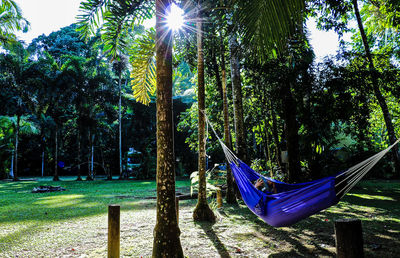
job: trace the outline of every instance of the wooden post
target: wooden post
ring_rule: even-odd
[[[108,208],[108,258],[119,258],[120,256],[120,206],[118,205],[109,205]]]
[[[179,224],[179,197],[176,197],[175,200],[176,210],[177,224]]]
[[[223,205],[223,203],[221,191],[220,189],[217,189],[217,193],[216,191],[217,197],[217,202],[218,206],[216,207],[221,208]]]
[[[334,224],[335,232],[336,249],[338,258],[360,258],[364,257],[363,245],[363,241],[361,221],[358,219],[339,219],[341,220],[336,220]]]

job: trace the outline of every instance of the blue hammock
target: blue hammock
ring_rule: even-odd
[[[380,152],[352,167],[336,175],[309,182],[296,184],[288,184],[260,175],[239,159],[235,155],[224,143],[218,136],[213,127],[206,116],[206,121],[210,126],[218,139],[223,150],[227,160],[231,167],[234,178],[243,199],[243,200],[250,210],[270,225],[276,227],[289,226],[320,211],[338,203],[341,198],[370,171],[375,164],[400,141],[400,139],[386,149]],[[257,189],[252,183],[262,177],[264,181],[271,181],[274,185],[274,192],[264,192]]]
[[[339,201],[335,189],[335,177],[328,177],[318,180],[310,182],[298,184],[288,184],[266,177],[263,178],[274,183],[277,193],[259,191],[252,182],[263,176],[253,170],[239,159],[238,163],[232,162],[230,164],[235,180],[244,201],[250,210],[270,225],[275,227],[288,226],[335,204]]]

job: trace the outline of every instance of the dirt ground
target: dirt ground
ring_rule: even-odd
[[[381,192],[379,196],[362,194],[364,190],[360,188],[360,194],[356,193],[350,194],[339,204],[302,221],[290,227],[274,228],[266,224],[249,211],[243,204],[236,206],[225,206],[221,209],[215,210],[218,218],[216,223],[195,223],[192,218],[192,213],[197,200],[186,200],[180,202],[180,213],[179,224],[181,231],[181,242],[185,256],[190,257],[335,257],[335,247],[333,223],[335,219],[346,217],[354,217],[362,220],[364,233],[364,244],[366,257],[400,257],[400,211],[399,200],[389,197],[382,199],[386,194]],[[15,231],[13,225],[9,224],[1,229],[0,238],[0,244],[4,235],[14,234],[16,241],[12,243],[2,243],[9,245],[0,257],[107,257],[107,213],[84,217],[80,217],[51,223],[25,222],[21,230]],[[137,199],[133,198],[121,204],[121,257],[151,257],[153,241],[153,231],[156,217],[155,200],[145,198]]]

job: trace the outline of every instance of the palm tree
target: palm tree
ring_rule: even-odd
[[[198,15],[196,24],[197,40],[198,64],[198,114],[199,118],[198,125],[198,141],[199,143],[198,160],[199,190],[198,191],[198,202],[194,210],[193,215],[194,220],[199,221],[206,221],[215,222],[215,216],[213,212],[210,208],[207,202],[206,193],[206,153],[205,148],[206,144],[205,129],[205,116],[204,112],[205,108],[205,96],[204,73],[204,66],[203,43],[202,33],[201,12],[199,8]],[[198,5],[201,6],[201,0],[199,0]]]
[[[170,0],[156,0],[156,56],[157,78],[157,176],[157,222],[154,230],[153,257],[183,257],[183,252],[179,238],[180,232],[176,217],[175,196],[175,165],[173,132],[174,128],[173,121],[172,96],[172,31],[167,29],[162,17],[166,17],[167,9],[172,3]]]
[[[230,59],[231,69],[232,91],[233,98],[234,116],[234,121],[236,137],[236,150],[239,158],[246,162],[248,161],[247,153],[246,140],[246,133],[244,125],[242,88],[241,81],[240,73],[239,50],[239,45],[237,41],[236,34],[233,32],[229,40]]]
[[[156,55],[157,77],[157,168],[157,220],[154,232],[153,257],[183,257],[183,253],[179,237],[180,233],[176,217],[175,200],[175,179],[173,138],[172,103],[172,32],[167,30],[166,26],[163,22],[167,9],[172,2],[169,0],[156,0]],[[122,49],[126,46],[125,42],[121,40],[123,32],[127,32],[131,28],[132,22],[139,18],[150,18],[152,14],[152,1],[118,1],[105,0],[101,1],[89,1],[81,3],[81,8],[84,14],[80,16],[80,30],[83,36],[87,37],[94,34],[95,29],[98,25],[97,21],[97,17],[102,17],[101,13],[106,13],[102,38],[110,54],[115,57],[118,50]]]
[[[121,84],[123,71],[125,70],[127,65],[126,62],[125,57],[121,55],[118,56],[119,60],[114,62],[113,65],[114,70],[118,76],[118,84],[119,94],[118,115],[119,135],[119,179],[122,179],[122,135],[121,106],[122,100],[121,102],[122,91]]]
[[[224,126],[224,139],[226,146],[230,149],[232,149],[232,143],[230,135],[229,117],[228,102],[227,96],[226,79],[225,56],[225,47],[223,43],[223,39],[221,35],[221,39],[220,47],[221,53],[222,87],[223,108]],[[232,172],[229,164],[227,164],[227,179],[226,177],[227,184],[227,188],[226,199],[227,203],[233,204],[237,204],[237,203],[234,191],[234,184],[232,176]]]
[[[10,42],[15,41],[16,38],[14,34],[17,31],[22,31],[26,32],[29,27],[29,23],[22,15],[22,13],[18,5],[12,0],[1,0],[0,3],[0,46],[5,45]]]

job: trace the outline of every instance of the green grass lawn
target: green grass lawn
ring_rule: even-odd
[[[99,181],[89,182],[63,181],[59,182],[43,181],[0,182],[0,257],[53,257],[66,256],[105,257],[107,253],[107,205],[112,204],[121,204],[121,256],[146,257],[151,256],[153,230],[155,223],[155,200],[147,198],[156,196],[154,181]],[[180,218],[181,240],[185,255],[192,257],[239,256],[258,257],[335,256],[333,221],[339,218],[360,218],[363,224],[366,257],[400,257],[400,182],[378,181],[366,181],[361,183],[337,205],[289,227],[273,228],[261,221],[242,204],[238,207],[226,205],[216,212],[219,220],[214,224],[192,222],[192,213],[197,200],[180,201]],[[68,190],[64,192],[42,193],[33,194],[30,190],[39,185],[62,186]],[[177,181],[178,192],[189,192],[190,182],[186,181]]]

